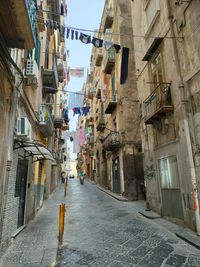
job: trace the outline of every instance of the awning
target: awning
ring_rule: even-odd
[[[50,160],[55,161],[55,159],[52,154],[53,153],[42,144],[36,141],[25,141],[21,139],[15,139],[14,144],[14,150],[19,149],[20,149],[23,151],[23,155],[19,154],[24,158],[32,157],[34,158],[34,162],[42,159],[45,160]]]
[[[145,61],[149,61],[154,55],[156,51],[161,44],[164,38],[162,37],[156,37],[149,48],[142,60]]]

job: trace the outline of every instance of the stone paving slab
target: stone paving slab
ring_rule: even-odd
[[[64,202],[63,191],[63,187],[61,184],[53,193],[48,200],[45,201],[42,208],[38,212],[33,220],[28,223],[25,229],[18,234],[11,245],[7,251],[3,256],[0,261],[0,267],[47,267],[52,266],[56,262],[58,243],[58,225],[59,205]]]
[[[190,244],[198,249],[200,249],[200,237],[198,237],[194,232],[194,234],[190,231],[188,231],[189,229],[188,230],[181,227],[182,226],[174,225],[173,228],[176,228],[175,234],[180,238],[186,242]],[[151,210],[147,210],[143,209],[139,211],[137,212],[148,219],[158,219],[162,218],[159,214]],[[128,201],[128,199],[127,199],[122,196],[116,194],[98,185],[97,184],[97,188],[111,196],[120,201]],[[166,224],[168,223],[170,226],[170,221],[169,224],[166,220]],[[91,183],[89,180],[88,181]]]
[[[58,259],[56,267],[64,267],[68,266],[73,267],[88,266],[94,267],[98,266],[103,267],[168,267],[172,266],[179,267],[200,267],[200,255],[199,250],[185,242],[176,236],[175,233],[179,227],[160,218],[156,220],[150,220],[140,215],[138,211],[145,209],[145,203],[140,201],[136,202],[122,201],[117,201],[101,190],[86,181],[84,185],[80,185],[79,180],[73,180],[69,185],[66,201],[67,209],[63,247],[62,245],[58,251]]]

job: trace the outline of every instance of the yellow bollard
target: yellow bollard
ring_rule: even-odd
[[[63,242],[64,226],[65,210],[65,204],[61,204],[60,206],[59,204],[59,234],[58,238],[61,245]]]

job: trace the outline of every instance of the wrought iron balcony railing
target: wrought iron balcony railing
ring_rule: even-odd
[[[48,105],[44,104],[42,104],[40,105],[39,114],[39,121],[40,129],[44,136],[47,137],[52,135],[53,131],[53,121],[51,113],[49,108]]]
[[[173,112],[174,108],[172,103],[171,94],[171,88],[168,84],[168,86],[165,86],[161,85],[153,91],[147,98],[143,103],[143,111],[144,119],[146,124],[152,124],[154,121],[159,119],[162,115],[167,113],[169,112]]]
[[[43,85],[43,89],[44,93],[48,93],[55,94],[57,92],[58,82],[58,72],[56,58],[55,53],[53,56],[53,64],[52,68],[46,68],[42,69],[42,75]]]
[[[119,132],[111,132],[105,139],[104,137],[103,144],[103,148],[108,151],[111,151],[115,149],[120,147],[121,143],[120,136]]]

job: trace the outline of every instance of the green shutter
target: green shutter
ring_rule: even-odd
[[[40,45],[41,47],[40,42],[37,34],[36,40],[35,55],[35,60],[37,63],[37,64],[39,68],[40,58]]]

